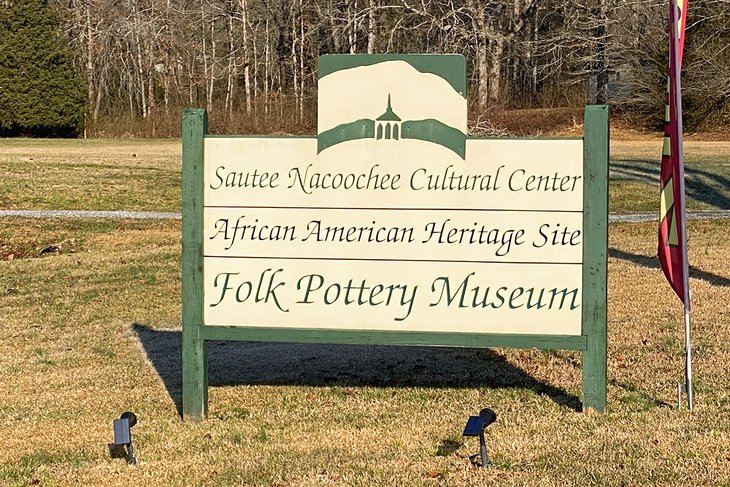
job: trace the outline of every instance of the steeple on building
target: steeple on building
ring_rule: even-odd
[[[399,140],[401,129],[401,118],[393,112],[391,105],[391,97],[389,93],[388,98],[386,111],[376,119],[376,131],[375,135],[376,139],[387,139]]]

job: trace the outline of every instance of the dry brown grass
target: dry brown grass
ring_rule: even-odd
[[[0,239],[17,248],[32,240],[31,249],[74,238],[74,246],[39,258],[35,249],[23,258],[0,262],[0,327],[4,334],[0,347],[0,485],[486,485],[722,485],[730,482],[730,378],[728,340],[730,333],[730,264],[727,258],[730,229],[726,222],[690,222],[695,358],[696,408],[693,414],[675,409],[676,384],[683,374],[681,308],[654,262],[654,224],[612,225],[610,230],[609,295],[609,398],[607,414],[582,414],[574,411],[580,392],[579,356],[572,352],[521,350],[492,351],[233,343],[211,345],[210,419],[202,423],[182,422],[178,414],[180,390],[180,299],[179,224],[174,222],[121,223],[1,219]],[[477,451],[476,441],[459,437],[466,418],[488,404],[500,416],[488,432],[492,467],[483,471],[470,466],[467,457]],[[112,420],[129,408],[141,419],[133,431],[139,464],[133,468],[108,455]]]
[[[682,379],[683,345],[681,307],[655,264],[655,224],[626,224],[610,226],[609,297],[609,400],[607,414],[579,414],[580,356],[570,351],[478,350],[232,343],[211,345],[210,420],[198,424],[180,421],[180,228],[177,222],[138,222],[4,219],[0,219],[0,371],[0,485],[616,485],[730,485],[730,379],[728,339],[730,335],[730,226],[725,222],[690,222],[695,358],[696,412],[675,409],[676,383]],[[0,208],[178,210],[179,206],[179,141],[75,141],[1,140],[0,145]],[[467,416],[486,406],[494,407],[500,417],[488,432],[492,467],[484,471],[470,467],[467,457],[477,451],[476,441],[459,437]],[[141,420],[133,431],[139,462],[135,468],[109,456],[107,445],[112,439],[111,423],[123,410],[133,410]],[[689,167],[726,177],[728,143],[689,143],[685,144]],[[647,177],[612,182],[611,197],[625,205],[656,208],[656,192]],[[613,161],[630,163],[632,171],[658,159],[659,138],[630,142],[612,141]],[[726,205],[729,187],[699,194],[695,204]],[[103,177],[116,183],[95,194],[86,188]]]

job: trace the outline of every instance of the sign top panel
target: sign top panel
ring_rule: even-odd
[[[465,160],[467,125],[466,73],[465,58],[460,55],[327,55],[320,58],[318,73],[318,154],[333,146],[357,140],[369,140],[373,144],[396,144],[408,139],[430,145],[440,145]]]

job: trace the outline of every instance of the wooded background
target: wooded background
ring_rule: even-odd
[[[69,46],[85,95],[83,127],[88,135],[179,135],[180,112],[183,107],[205,107],[210,113],[213,127],[225,127],[227,132],[267,132],[314,133],[316,121],[316,73],[318,56],[329,53],[460,53],[467,57],[471,127],[490,126],[490,115],[505,109],[579,107],[588,102],[610,102],[639,125],[650,126],[662,120],[668,56],[668,2],[611,0],[438,0],[62,0],[0,0],[5,9],[24,4],[41,4],[55,10],[63,40]],[[686,126],[691,131],[705,123],[727,122],[730,93],[730,0],[690,0],[683,78]]]

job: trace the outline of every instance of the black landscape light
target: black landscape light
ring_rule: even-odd
[[[136,459],[133,448],[131,434],[131,428],[138,422],[135,414],[131,412],[125,412],[121,414],[120,418],[113,421],[114,433],[114,446],[126,446],[128,463],[132,465],[136,464]]]
[[[489,408],[485,408],[480,411],[479,416],[470,416],[462,434],[463,436],[472,437],[479,436],[480,447],[481,467],[487,467],[487,455],[484,431],[489,425],[495,422],[497,417],[495,412]],[[469,458],[473,460],[476,454]]]

